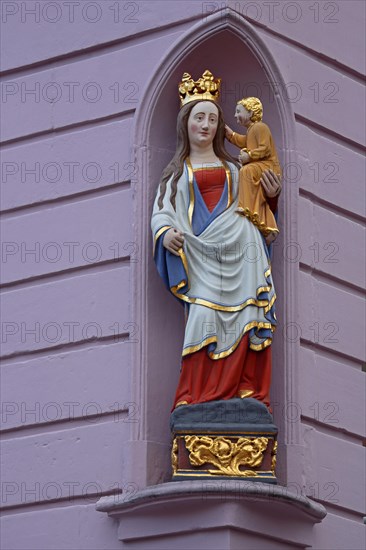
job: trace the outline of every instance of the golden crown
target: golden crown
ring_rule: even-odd
[[[184,73],[181,81],[179,85],[179,95],[181,103],[181,107],[186,104],[194,100],[211,101],[217,101],[219,97],[220,93],[221,78],[215,79],[211,72],[206,69],[201,78],[196,81],[194,81],[189,73]]]

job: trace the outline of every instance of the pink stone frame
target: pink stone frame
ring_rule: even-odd
[[[250,24],[228,7],[203,19],[190,28],[174,42],[159,66],[152,73],[137,111],[133,145],[138,176],[133,186],[133,223],[134,239],[140,252],[140,262],[132,264],[131,280],[133,321],[138,324],[140,337],[132,352],[132,385],[131,400],[138,404],[140,411],[140,421],[132,426],[125,478],[144,486],[168,481],[170,477],[170,449],[169,416],[179,372],[183,327],[183,310],[167,292],[159,279],[153,263],[150,224],[151,209],[162,169],[170,159],[175,145],[175,114],[178,106],[176,84],[184,71],[189,71],[193,60],[200,61],[191,55],[199,45],[207,67],[215,74],[222,76],[216,69],[215,43],[227,42],[229,51],[231,45],[241,43],[244,57],[261,68],[268,81],[284,84],[279,89],[285,90],[284,82],[279,69],[267,46]],[[292,342],[285,340],[283,326],[297,320],[298,261],[288,262],[281,253],[274,260],[274,277],[278,298],[277,316],[280,321],[273,343],[274,358],[272,402],[280,403],[278,409],[274,408],[275,421],[279,429],[279,456],[277,474],[280,484],[299,483],[301,478],[300,418],[294,419],[298,397],[298,357],[300,341]],[[280,150],[282,164],[296,163],[295,121],[291,106],[280,91],[274,97],[273,109],[282,130],[275,136]],[[298,243],[297,230],[298,184],[285,182],[281,198],[280,211],[281,243]],[[172,122],[168,130],[165,123],[157,124],[165,114]],[[212,51],[212,63],[209,55]]]

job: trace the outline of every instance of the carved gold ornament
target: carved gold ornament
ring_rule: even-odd
[[[212,474],[222,474],[232,476],[239,476],[243,477],[256,476],[257,472],[250,470],[240,470],[241,466],[257,467],[261,465],[263,458],[263,454],[267,447],[269,439],[265,437],[261,437],[254,439],[241,437],[234,441],[221,436],[212,438],[205,436],[185,436],[186,449],[190,452],[189,459],[192,466],[201,466],[206,463],[213,464],[218,470],[208,470]]]
[[[236,210],[239,212],[249,219],[255,226],[257,226],[260,231],[265,237],[269,235],[269,234],[273,232],[275,233],[279,233],[279,230],[277,228],[267,227],[265,223],[260,221],[259,214],[256,212],[252,212],[246,207],[244,208],[240,207]]]
[[[277,456],[277,449],[278,443],[279,442],[275,441],[273,447],[271,455],[272,456],[271,467],[273,475],[275,475],[275,471]]]
[[[172,446],[171,456],[171,460],[172,464],[173,474],[176,474],[178,467],[178,447],[177,438],[174,438]]]

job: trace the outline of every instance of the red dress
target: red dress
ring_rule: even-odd
[[[180,377],[176,393],[173,409],[180,404],[192,404],[216,400],[223,400],[238,397],[252,397],[264,403],[269,407],[269,395],[271,376],[271,346],[259,351],[249,349],[248,334],[246,332],[237,348],[227,357],[216,360],[209,358],[206,347],[183,358]],[[194,170],[197,183],[201,194],[209,211],[212,212],[221,197],[225,182],[225,168],[215,168]],[[276,205],[270,204],[271,208]]]

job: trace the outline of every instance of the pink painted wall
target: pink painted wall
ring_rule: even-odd
[[[365,170],[361,154],[365,140],[362,107],[365,98],[362,84],[365,5],[355,0],[331,2],[204,2],[194,1],[90,2],[82,0],[72,9],[66,2],[2,1],[1,111],[2,169],[1,189],[2,283],[2,385],[2,546],[7,549],[120,549],[114,521],[95,511],[95,501],[112,492],[131,493],[146,484],[146,474],[139,474],[144,458],[142,449],[131,468],[131,441],[146,420],[143,391],[137,400],[133,358],[141,352],[145,329],[134,321],[136,298],[132,276],[147,261],[135,244],[135,232],[149,213],[133,210],[134,194],[142,180],[132,151],[137,111],[147,83],[173,42],[211,13],[229,4],[239,19],[245,17],[271,52],[286,84],[295,121],[297,164],[287,168],[287,185],[299,185],[299,197],[290,221],[299,231],[295,245],[283,241],[275,250],[277,266],[293,260],[296,264],[299,293],[297,315],[277,332],[277,349],[285,337],[298,349],[298,401],[286,410],[277,404],[276,417],[301,429],[297,455],[290,456],[285,483],[324,504],[329,514],[315,529],[315,548],[363,549],[365,533],[362,517],[365,512],[365,438],[364,307],[364,232]],[[151,434],[168,412],[168,397],[149,427]]]

